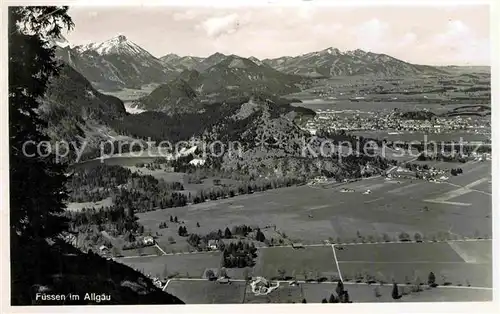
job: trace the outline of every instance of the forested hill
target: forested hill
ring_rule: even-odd
[[[110,126],[120,134],[122,135],[145,139],[149,137],[153,140],[158,141],[166,140],[173,141],[186,140],[193,136],[199,136],[217,126],[225,127],[219,134],[225,134],[233,140],[238,140],[239,133],[245,130],[246,124],[252,120],[255,116],[251,114],[241,119],[232,119],[231,117],[241,109],[241,106],[247,103],[251,100],[255,103],[261,104],[267,108],[273,118],[287,115],[292,120],[302,117],[310,118],[315,115],[314,111],[300,107],[294,107],[289,105],[290,101],[277,97],[265,94],[255,94],[248,96],[240,96],[230,97],[224,101],[220,101],[204,104],[204,112],[195,112],[180,114],[169,115],[165,113],[157,112],[146,112],[139,114],[127,116],[110,122]],[[256,112],[261,110],[263,107],[255,106]]]
[[[46,131],[53,140],[61,140],[72,141],[79,138],[83,138],[91,136],[99,136],[98,132],[92,132],[101,126],[105,125],[110,121],[114,119],[123,117],[127,115],[123,102],[119,99],[115,97],[103,94],[96,90],[87,79],[70,66],[62,62],[60,69],[59,75],[52,77],[48,85],[47,91],[42,101],[42,104],[39,110],[41,116],[48,124]]]

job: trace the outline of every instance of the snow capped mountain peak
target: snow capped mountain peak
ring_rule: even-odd
[[[342,54],[339,49],[335,48],[328,48],[328,50],[327,50],[329,54],[334,55],[340,55]]]
[[[93,47],[97,52],[102,55],[107,54],[127,54],[131,55],[138,54],[149,54],[149,53],[136,44],[130,41],[123,35],[120,34],[116,36]]]
[[[100,43],[93,43],[77,47],[78,52],[82,52],[92,50],[96,52],[101,55],[119,54],[134,55],[144,55],[149,57],[150,53],[145,50],[138,45],[131,41],[124,35],[119,34],[114,37]]]
[[[355,49],[357,50],[351,50],[346,52],[345,54],[352,56],[363,56],[367,54],[368,53],[360,49]]]

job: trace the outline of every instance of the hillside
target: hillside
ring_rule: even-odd
[[[103,94],[97,91],[88,80],[70,66],[63,63],[59,76],[52,78],[46,95],[40,108],[40,112],[43,118],[48,121],[49,126],[47,131],[53,140],[62,140],[71,141],[85,137],[87,132],[91,132],[94,125],[104,125],[113,119],[124,117],[126,112],[122,101],[115,97]]]
[[[148,52],[122,35],[119,35],[101,43],[94,43],[73,47],[67,46],[63,47],[59,46],[57,50],[57,56],[73,67],[91,82],[92,82],[97,89],[108,90],[115,90],[125,88],[133,88],[140,89],[142,85],[153,83],[163,83],[166,79],[175,75],[176,69],[165,65],[158,59],[153,56]]]
[[[150,279],[129,267],[91,253],[86,254],[60,240],[41,240],[36,243],[23,243],[21,247],[18,239],[11,239],[11,259],[18,262],[11,264],[12,288],[11,299],[12,305],[101,305],[106,304],[110,305],[143,304],[184,304],[178,298],[162,291],[153,284]],[[49,301],[35,300],[34,296],[38,293],[45,294],[79,295],[79,300]],[[84,299],[86,293],[109,297],[109,300],[101,301]]]
[[[178,114],[190,112],[196,112],[202,109],[197,97],[196,92],[183,80],[178,78],[159,86],[148,95],[139,99],[134,102],[134,106],[143,109],[161,111],[171,114],[178,113]]]
[[[328,48],[321,51],[309,53],[293,57],[283,57],[272,59],[266,59],[262,61],[275,69],[285,73],[301,75],[312,77],[329,77],[333,76],[366,75],[399,76],[417,74],[446,74],[444,70],[433,67],[411,64],[384,54],[380,54],[364,51],[359,49],[352,51],[342,52],[335,48]]]
[[[221,129],[221,137],[238,140],[239,132],[245,129],[244,124],[246,120],[249,120],[254,117],[247,116],[248,119],[232,119],[233,116],[241,116],[237,114],[240,107],[251,100],[264,106],[266,101],[271,101],[273,105],[265,105],[273,112],[273,116],[287,115],[292,119],[298,116],[310,117],[315,115],[314,111],[303,108],[290,106],[287,100],[273,96],[264,94],[258,94],[251,96],[242,96],[226,99],[220,102],[208,103],[204,104],[204,112],[192,112],[181,114],[167,114],[163,112],[152,112],[150,111],[139,114],[131,115],[112,121],[110,125],[121,134],[139,138],[151,138],[158,141],[167,140],[174,142],[178,141],[187,140],[193,137],[199,137],[213,129]],[[233,129],[239,130],[236,133]]]

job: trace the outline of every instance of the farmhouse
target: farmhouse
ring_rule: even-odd
[[[218,240],[209,240],[208,243],[208,248],[212,250],[217,250],[218,248],[218,244],[219,244]]]
[[[143,243],[146,245],[153,245],[155,242],[153,237],[151,236],[146,236],[145,238],[144,236]]]

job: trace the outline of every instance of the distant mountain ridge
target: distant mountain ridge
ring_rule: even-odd
[[[220,64],[224,65],[225,60],[238,58],[244,63],[252,62],[252,69],[247,77],[260,77],[254,70],[259,66],[258,72],[267,73],[263,76],[279,77],[277,73],[271,74],[270,68],[285,74],[313,78],[320,78],[336,76],[367,75],[397,76],[427,74],[438,75],[447,73],[445,69],[431,66],[412,64],[387,55],[364,51],[359,49],[343,52],[335,48],[330,48],[297,56],[287,56],[276,58],[260,60],[253,56],[248,58],[232,55],[227,55],[217,52],[207,57],[181,56],[173,53],[157,58],[143,48],[131,41],[125,35],[118,35],[103,42],[76,46],[72,46],[62,37],[56,41],[58,57],[66,62],[83,75],[98,89],[108,91],[127,88],[138,89],[150,83],[165,84],[186,71],[196,71],[200,73],[200,79],[206,82],[193,85],[187,80],[193,89],[201,88],[210,90],[210,86],[227,86],[228,80],[232,82],[244,82],[242,76],[235,76],[230,73],[235,71],[231,70],[227,72],[227,81],[214,67]],[[209,70],[211,75],[218,75],[222,82],[218,83],[216,78],[212,78],[212,82],[205,79]],[[283,90],[293,90],[292,84],[284,83],[289,86]]]
[[[360,49],[350,51],[342,52],[339,49],[331,47],[320,51],[313,52],[293,57],[283,57],[263,60],[262,62],[276,69],[285,73],[315,77],[349,76],[354,75],[372,75],[395,76],[414,74],[445,74],[446,72],[435,67],[429,66],[412,64],[387,55],[364,51]]]
[[[431,66],[412,64],[384,54],[369,52],[359,49],[343,52],[336,48],[331,47],[323,50],[304,54],[297,56],[286,56],[261,60],[253,56],[247,58],[259,66],[266,65],[284,73],[317,78],[337,76],[365,75],[369,74],[391,76],[395,76],[413,74],[446,74],[447,72],[443,69]],[[169,57],[170,55],[160,58],[165,64],[173,67],[182,66],[188,69],[194,69],[201,72],[223,60],[225,55],[216,53],[206,58],[192,57],[183,57],[175,55],[176,58]],[[196,62],[188,62],[185,60],[192,60],[196,58]]]

